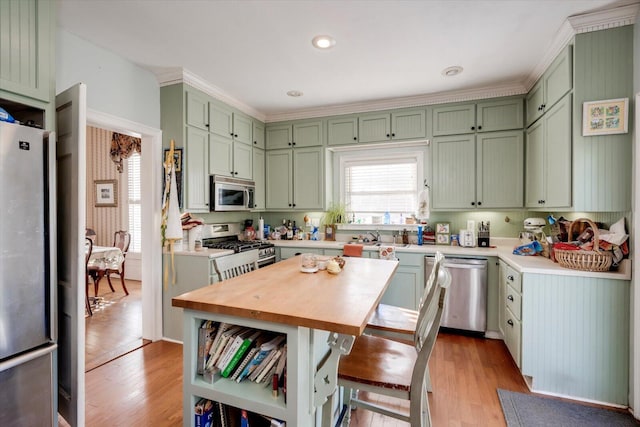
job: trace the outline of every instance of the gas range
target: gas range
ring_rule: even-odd
[[[232,223],[227,224],[206,224],[202,237],[202,246],[208,248],[233,250],[235,253],[258,249],[259,253],[258,260],[258,265],[262,267],[270,264],[275,263],[275,248],[273,244],[266,241],[253,240],[247,241],[239,240],[238,236],[240,233],[240,224]]]

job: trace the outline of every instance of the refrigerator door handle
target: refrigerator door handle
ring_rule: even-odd
[[[52,352],[56,350],[58,346],[57,344],[52,344],[45,347],[40,348],[11,358],[0,363],[0,372],[2,372],[33,360]]]

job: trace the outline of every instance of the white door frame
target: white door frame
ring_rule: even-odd
[[[632,213],[633,223],[632,228],[633,244],[632,253],[632,270],[630,308],[631,317],[630,334],[631,345],[630,364],[630,370],[631,374],[630,383],[630,390],[631,398],[629,403],[635,418],[640,419],[640,295],[639,282],[635,273],[640,272],[640,196],[638,192],[640,191],[640,132],[638,127],[640,124],[640,93],[635,94],[635,121],[633,141],[634,160],[633,165],[632,204],[633,203]]]
[[[162,338],[162,264],[161,219],[162,147],[162,131],[158,129],[115,116],[89,109],[87,109],[87,125],[124,133],[137,133],[141,135],[142,141],[141,170],[141,181],[142,203],[142,240],[141,244],[142,296],[142,334],[144,339],[156,341]]]

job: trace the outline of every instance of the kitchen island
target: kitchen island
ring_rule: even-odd
[[[333,275],[325,271],[310,274],[300,272],[300,258],[296,257],[223,282],[217,283],[173,298],[172,306],[184,308],[184,380],[184,426],[194,425],[193,409],[196,402],[202,397],[285,421],[290,425],[309,426],[316,424],[316,411],[336,390],[338,356],[350,351],[354,337],[362,334],[367,322],[390,282],[398,266],[398,262],[363,258],[349,258],[341,274]],[[271,390],[249,382],[238,383],[219,377],[209,381],[197,373],[198,328],[205,319],[285,334],[287,343],[287,403],[282,396],[272,397]],[[329,331],[326,343],[319,337],[327,337],[322,331]]]

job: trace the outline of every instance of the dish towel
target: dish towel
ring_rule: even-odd
[[[363,245],[359,244],[345,244],[343,247],[343,255],[347,257],[361,257],[362,255],[363,249]]]
[[[429,187],[425,187],[418,195],[418,204],[417,209],[416,218],[420,220],[424,220],[429,219],[430,214],[429,199]]]

